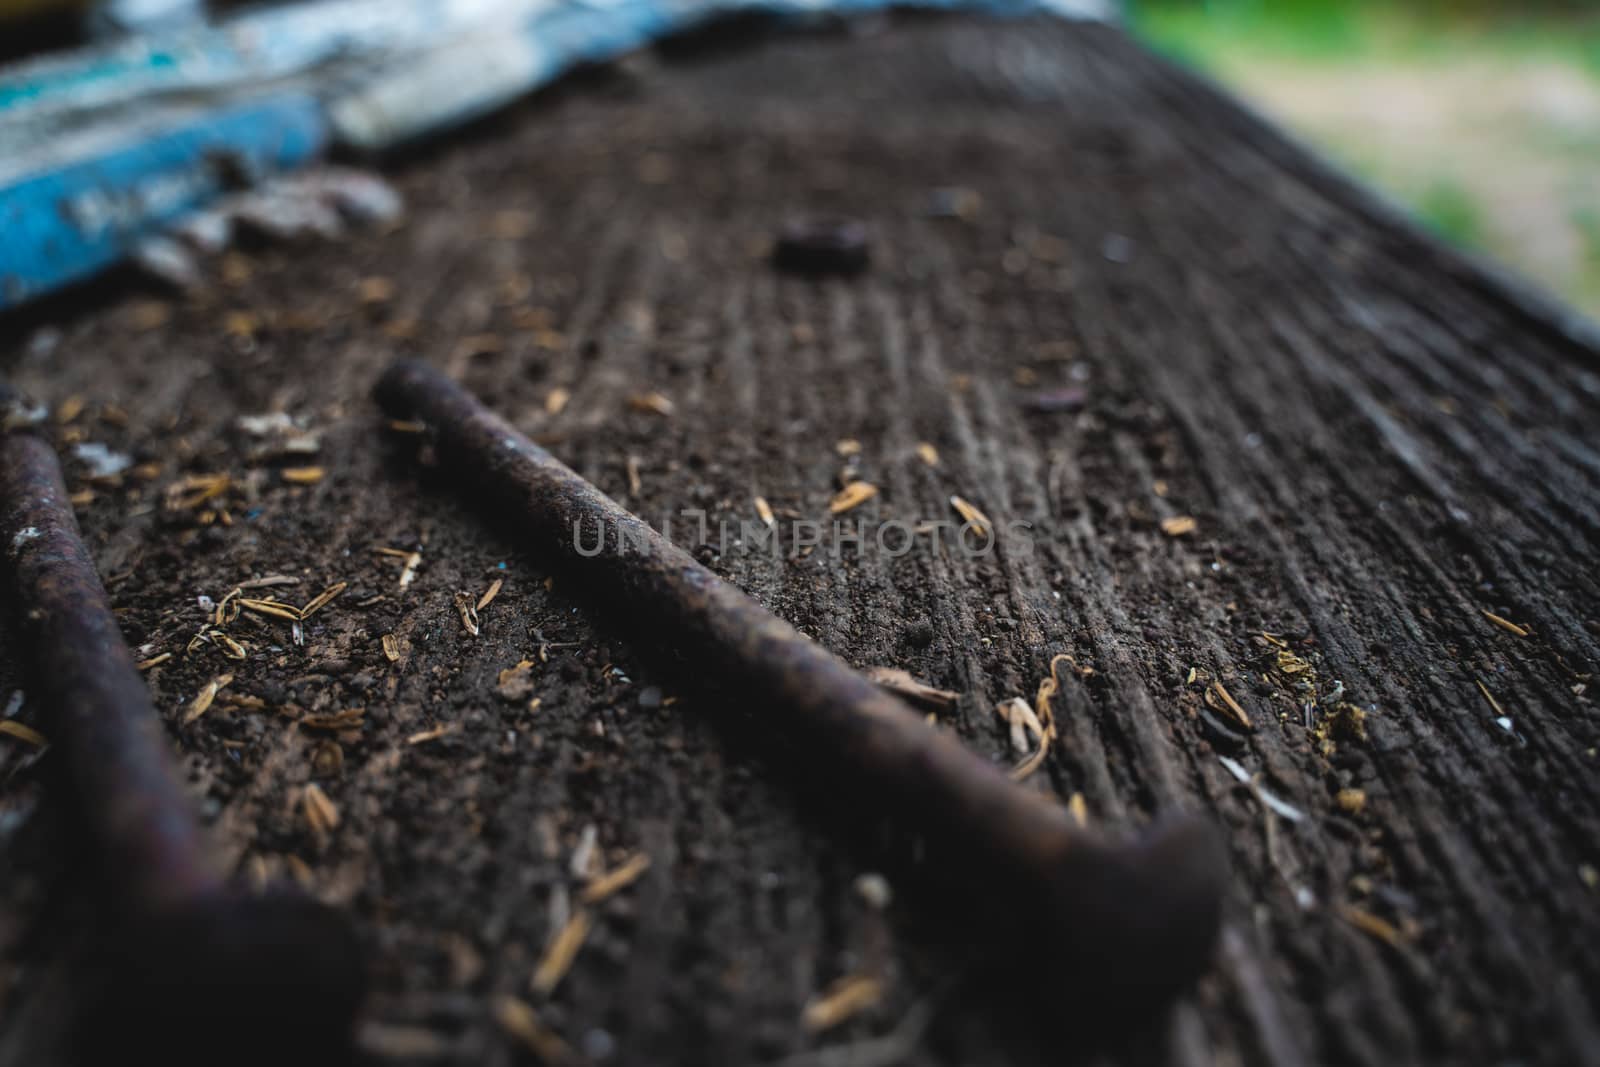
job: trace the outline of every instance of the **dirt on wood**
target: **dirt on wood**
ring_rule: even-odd
[[[997,762],[1018,763],[1032,736],[999,706],[1035,694],[1061,655],[1052,747],[1024,786],[1053,793],[1093,826],[1127,827],[1179,806],[1209,814],[1226,833],[1234,873],[1216,969],[1174,1009],[1113,1044],[1113,1063],[1594,1062],[1600,1055],[1600,732],[1589,687],[1600,650],[1600,359],[1579,333],[1398,223],[1227,102],[1105,27],[1060,22],[899,19],[646,56],[578,80],[400,166],[409,216],[390,232],[228,253],[209,292],[179,299],[135,286],[12,324],[0,356],[13,382],[49,404],[86,537],[226,863],[243,879],[295,878],[354,916],[376,964],[361,1043],[375,1062],[513,1063],[571,1055],[594,1063],[1022,1063],[1081,1059],[1085,1014],[1072,1001],[1000,1011],[988,976],[946,945],[956,924],[980,940],[1006,901],[960,914],[919,908],[917,845],[861,812],[830,812],[827,785],[783,754],[779,709],[719,696],[623,605],[595,603],[426,465],[368,396],[388,360],[414,354],[440,365],[581,473],[856,667],[893,667],[959,698],[933,719]],[[50,757],[0,735],[0,1064],[49,1064],[88,909],[68,806],[50,790]],[[792,278],[770,267],[771,239],[796,213],[858,217],[871,227],[870,268],[848,278]],[[775,554],[739,526],[862,521],[862,538]],[[990,552],[968,552],[929,525],[964,521],[952,498],[1015,535]],[[132,459],[125,471],[94,477],[95,444]],[[15,720],[49,734],[48,714],[24,702]],[[10,659],[2,695],[27,686]]]

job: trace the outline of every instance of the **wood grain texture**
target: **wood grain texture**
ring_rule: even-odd
[[[79,514],[132,644],[176,655],[147,674],[227,857],[243,872],[305,864],[319,893],[353,909],[378,959],[374,1048],[432,1048],[435,1061],[508,1064],[522,1055],[490,1011],[495,996],[515,994],[586,1057],[622,1062],[761,1063],[894,1034],[892,1063],[1055,1062],[1079,1055],[1072,1004],[1026,1022],[997,1013],[916,902],[916,846],[868,819],[821,812],[813,783],[766,740],[765,709],[719,702],[662,634],[633,634],[519,549],[515,531],[462,505],[445,478],[417,474],[385,438],[367,389],[394,354],[435,360],[580,472],[653,523],[693,508],[738,527],[763,495],[779,513],[826,521],[850,438],[861,444],[853,470],[882,491],[850,517],[950,522],[953,493],[1031,535],[978,558],[922,539],[905,555],[866,539],[790,560],[745,545],[678,542],[854,665],[894,665],[963,696],[940,723],[995,760],[1014,760],[997,703],[1034,692],[1058,653],[1074,657],[1055,709],[1062,736],[1030,787],[1083,798],[1092,821],[1127,827],[1171,806],[1206,811],[1227,831],[1235,874],[1217,968],[1170,1016],[1104,1054],[1114,1063],[1593,1062],[1600,1054],[1600,924],[1595,917],[1600,791],[1591,682],[1600,643],[1600,354],[1577,325],[1421,237],[1233,103],[1104,26],[922,18],[684,53],[565,86],[405,167],[410,219],[394,233],[250,254],[209,295],[176,303],[153,329],[132,292],[60,321],[55,349],[18,337],[3,350],[13,381],[53,404],[83,395],[82,433],[160,465],[155,480],[100,488]],[[73,954],[59,855],[72,833],[16,745],[2,742],[7,973],[1,1063],[50,1026],[52,980]],[[268,572],[302,577],[283,597],[302,603],[335,580],[352,584],[293,644],[273,622],[238,623],[249,660],[182,650],[204,620],[194,599]],[[598,907],[593,932],[547,1004],[527,988],[574,881],[569,858],[591,824],[607,868],[642,849],[652,864],[637,884]],[[771,236],[793,211],[843,211],[873,226],[873,268],[857,279],[813,282],[776,275],[763,258]],[[269,409],[303,414],[322,435],[322,483],[286,486],[233,420]],[[804,1004],[841,974],[883,975],[883,1004],[820,1038],[801,1027]],[[163,508],[161,488],[191,473],[231,472],[231,526]],[[290,717],[365,707],[335,774],[313,760],[324,739]],[[228,706],[180,729],[183,707],[223,671],[266,707]],[[299,789],[315,777],[341,816],[320,841],[298,811]],[[895,872],[888,914],[867,908],[851,883],[882,862]],[[1081,412],[1029,413],[1031,393],[1073,385],[1086,391]],[[452,598],[507,582],[470,638]],[[1304,819],[1273,817],[1218,757],[1227,755]],[[424,562],[408,589],[379,547],[420,547]],[[502,699],[499,672],[534,660],[530,698]],[[938,189],[976,193],[967,217],[932,217]],[[672,417],[631,410],[628,397],[652,389],[672,399]],[[1221,681],[1254,726],[1235,730],[1209,681]],[[393,299],[363,306],[360,279],[391,278]],[[229,311],[255,316],[248,340],[224,325]],[[1196,532],[1170,538],[1160,521],[1186,514]]]

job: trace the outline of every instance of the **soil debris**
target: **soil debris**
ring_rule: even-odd
[[[499,671],[496,689],[497,694],[504,700],[514,703],[523,701],[530,697],[535,687],[535,679],[533,674],[534,662],[524,659],[512,667]]]

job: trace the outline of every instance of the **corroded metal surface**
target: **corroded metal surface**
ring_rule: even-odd
[[[30,698],[44,706],[47,737],[65,765],[59,777],[96,872],[95,897],[106,916],[105,941],[97,941],[78,1003],[97,1025],[80,1031],[86,1061],[102,1062],[129,1039],[160,1039],[163,1052],[182,1058],[249,1025],[263,1052],[283,1045],[260,1025],[271,1019],[295,1018],[297,1032],[333,1044],[350,1025],[364,986],[359,949],[343,917],[301,893],[279,889],[258,897],[231,891],[217,870],[177,773],[163,730],[79,532],[55,453],[43,438],[21,428],[0,434],[0,536],[13,614],[26,646]]]

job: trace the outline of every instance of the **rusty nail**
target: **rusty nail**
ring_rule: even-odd
[[[1178,990],[1205,968],[1217,932],[1225,867],[1212,826],[1189,816],[1170,817],[1130,843],[1109,840],[1081,830],[1062,805],[1020,785],[945,732],[932,729],[913,711],[652,530],[435,369],[405,359],[390,366],[376,387],[377,398],[390,415],[426,423],[440,463],[483,494],[482,502],[513,513],[537,544],[616,603],[657,623],[732,695],[782,714],[775,721],[813,754],[821,773],[897,818],[935,845],[954,870],[975,875],[1000,894],[993,917],[1026,916],[1030,947],[1044,936],[1107,989],[1164,994]]]
[[[30,694],[46,709],[46,727],[69,807],[87,843],[109,925],[104,997],[93,1010],[112,1009],[118,1022],[161,1037],[164,1050],[180,1039],[247,1033],[265,1049],[285,1018],[325,1036],[347,1034],[363,990],[364,970],[355,938],[342,916],[307,896],[286,889],[255,896],[231,890],[214,868],[200,826],[176,774],[167,739],[119,628],[74,517],[54,450],[19,418],[0,430],[0,548],[29,669]],[[131,1030],[105,1026],[102,1012],[91,1029],[110,1042],[126,1041]],[[0,409],[20,410],[15,393],[0,386]]]
[[[804,275],[851,274],[861,272],[868,264],[869,258],[867,226],[859,220],[836,217],[810,217],[791,220],[784,225],[779,234],[773,250],[774,264],[781,270]]]

